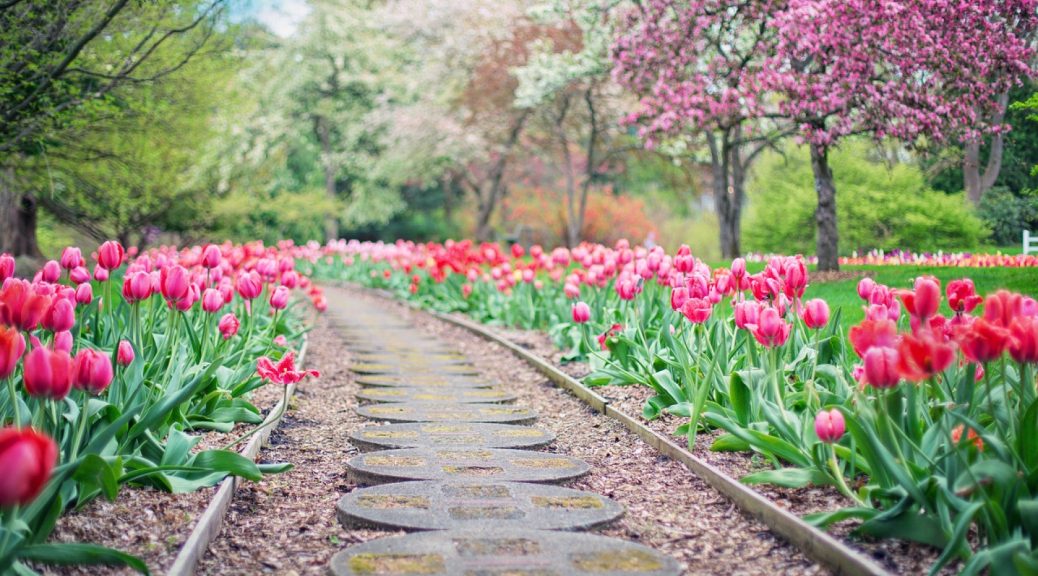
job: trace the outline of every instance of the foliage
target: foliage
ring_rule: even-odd
[[[1005,188],[997,187],[987,192],[983,197],[978,211],[978,215],[992,231],[991,240],[998,245],[1014,245],[1021,241],[1022,231],[1027,230],[1033,231],[1038,230],[1038,195],[1033,191],[1025,191],[1020,195],[1015,195]]]
[[[528,187],[516,187],[512,196],[506,199],[503,206],[506,224],[520,231],[519,238],[528,243],[547,245],[557,245],[566,243],[567,215],[558,192],[538,186]],[[592,191],[589,195],[586,216],[581,237],[594,242],[611,244],[623,238],[645,239],[656,235],[656,226],[646,213],[644,202],[641,198],[616,195],[609,188]]]
[[[902,163],[889,164],[877,158],[875,149],[866,142],[850,140],[833,153],[832,162],[838,186],[837,215],[845,252],[875,249],[945,250],[974,248],[984,239],[986,232],[982,224],[970,211],[961,195],[949,195],[929,189],[920,170],[913,165]],[[815,192],[811,184],[811,168],[804,154],[790,146],[785,155],[767,154],[750,184],[751,202],[745,233],[750,251],[810,253],[814,244],[814,227]]]

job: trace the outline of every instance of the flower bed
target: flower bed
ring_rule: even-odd
[[[322,293],[294,268],[297,249],[288,244],[273,248],[258,243],[155,250],[129,256],[117,242],[105,242],[93,257],[92,272],[79,248],[67,248],[59,261],[48,261],[32,280],[15,277],[14,260],[0,255],[0,376],[7,388],[0,401],[4,427],[0,432],[0,460],[6,475],[0,482],[0,571],[26,572],[25,564],[116,563],[147,573],[145,563],[128,554],[96,545],[46,542],[58,519],[66,511],[81,508],[99,495],[114,500],[122,485],[133,484],[181,494],[214,485],[230,475],[253,480],[288,469],[290,464],[258,465],[232,449],[256,431],[264,418],[248,397],[266,382],[289,383],[305,376],[292,364],[303,330],[293,290],[306,295],[319,310],[324,306]],[[254,427],[236,439],[223,438],[220,448],[199,449],[200,433],[230,433],[238,423]]]
[[[711,431],[711,450],[754,452],[769,466],[744,477],[742,481],[790,487],[827,486],[843,495],[851,505],[807,516],[821,527],[853,518],[857,534],[917,541],[941,550],[932,570],[960,561],[963,572],[1028,573],[1038,566],[1038,499],[1038,407],[1034,366],[1038,359],[1038,304],[1031,298],[1002,291],[980,298],[967,278],[943,287],[934,279],[920,276],[911,289],[894,289],[863,278],[858,288],[867,318],[844,335],[824,300],[802,300],[809,276],[801,258],[773,257],[761,273],[749,274],[740,258],[730,268],[710,269],[684,247],[671,256],[658,249],[583,245],[573,250],[511,249],[465,242],[420,245],[403,242],[391,245],[341,242],[310,255],[316,274],[388,289],[439,312],[461,311],[483,321],[548,331],[570,359],[586,359],[594,370],[584,380],[588,385],[642,385],[652,390],[641,411],[648,420],[667,414],[687,419],[678,431],[692,446],[700,432]],[[951,315],[938,314],[944,291]]]

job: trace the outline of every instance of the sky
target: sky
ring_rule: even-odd
[[[287,37],[294,34],[299,24],[309,11],[309,7],[306,0],[244,0],[236,9],[235,17],[241,19],[252,18],[263,24],[275,34],[281,37]]]

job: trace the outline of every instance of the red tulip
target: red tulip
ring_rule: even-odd
[[[269,357],[261,357],[257,362],[257,374],[264,379],[279,384],[287,385],[297,383],[307,376],[320,377],[319,371],[313,370],[296,370],[294,362],[294,353],[290,351],[285,354],[280,361],[275,365]]]
[[[64,398],[71,388],[72,359],[67,352],[59,351],[54,351],[42,346],[38,346],[26,355],[23,368],[23,383],[27,392],[32,396],[56,399]]]
[[[517,259],[523,257],[525,253],[525,249],[520,244],[516,243],[512,244],[510,248],[513,258]]]
[[[275,310],[282,310],[287,307],[290,295],[289,290],[283,286],[279,286],[271,292],[271,295],[269,301],[271,308]]]
[[[575,323],[583,324],[589,321],[591,314],[590,307],[585,302],[581,301],[573,305],[572,312],[572,318]]]
[[[218,328],[222,336],[225,340],[230,338],[237,334],[240,327],[240,323],[236,316],[232,313],[228,313],[222,317],[218,324]]]
[[[60,298],[53,301],[47,312],[43,318],[42,323],[45,328],[53,332],[61,332],[70,330],[75,325],[75,316],[73,303],[63,298]]]
[[[875,346],[890,347],[896,345],[897,335],[897,328],[894,322],[887,320],[872,320],[868,319],[849,329],[849,338],[855,351],[863,359],[868,349]]]
[[[984,443],[975,430],[970,428],[967,433],[967,441],[973,445],[978,451],[984,451]],[[964,430],[964,425],[960,424],[953,428],[950,435],[952,441],[954,445],[958,446],[962,439],[962,434]]]
[[[113,368],[108,355],[93,349],[82,349],[76,356],[73,362],[72,375],[73,386],[94,395],[98,395],[109,386],[113,378]]]
[[[12,375],[16,368],[19,360],[25,351],[26,345],[24,337],[16,328],[0,325],[0,380],[6,379]]]
[[[14,277],[16,266],[16,261],[10,254],[4,253],[0,255],[0,283],[10,278]]]
[[[48,481],[58,458],[58,447],[51,438],[30,428],[20,429],[10,427],[0,430],[0,470],[4,471],[0,476],[0,507],[6,508],[29,504],[42,490]]]
[[[820,441],[830,444],[837,442],[844,434],[846,429],[844,415],[837,409],[834,408],[829,410],[822,410],[816,415],[815,422],[815,431]]]
[[[622,325],[618,324],[613,324],[607,331],[597,337],[598,342],[601,350],[608,350],[608,340],[622,330]]]
[[[125,251],[123,247],[119,242],[113,241],[107,241],[100,246],[97,255],[98,265],[107,271],[115,270],[120,267],[125,256]]]
[[[1008,328],[1014,318],[1023,315],[1023,299],[1021,295],[1009,292],[1005,290],[1000,290],[993,294],[988,296],[984,302],[984,312],[983,317],[990,322],[1004,328]]]
[[[949,304],[952,310],[958,313],[968,313],[973,311],[982,300],[982,298],[976,294],[975,286],[972,280],[967,278],[950,281],[946,288],[946,292]]]
[[[121,340],[118,346],[116,363],[125,367],[131,365],[135,358],[135,353],[131,343],[126,340]]]
[[[0,323],[17,327],[25,331],[31,331],[36,329],[53,302],[51,297],[37,292],[31,284],[23,280],[7,280],[0,292]]]
[[[898,370],[902,378],[915,382],[923,381],[941,372],[951,364],[955,355],[955,350],[952,345],[941,341],[931,335],[918,336],[905,333],[901,338],[898,348]]]
[[[1028,317],[1020,317],[1013,320],[1010,325],[1010,338],[1008,346],[1010,356],[1016,361],[1022,363],[1038,363],[1038,318]]]
[[[974,321],[957,331],[958,342],[965,356],[972,362],[987,362],[999,358],[1005,350],[1009,342],[1009,331],[982,318],[978,318]]]
[[[213,244],[208,244],[203,250],[201,258],[201,265],[205,268],[210,269],[217,268],[220,264],[222,260],[222,254],[220,248]]]
[[[910,315],[919,319],[924,320],[936,313],[940,305],[940,286],[937,280],[928,276],[923,276],[916,279],[914,286],[914,291],[900,291],[899,295]]]
[[[866,383],[877,388],[890,388],[896,386],[900,380],[898,369],[899,356],[898,351],[893,348],[885,346],[873,346],[868,349],[863,357],[864,367],[864,378]]]
[[[813,329],[819,329],[823,327],[828,323],[830,316],[830,311],[827,302],[822,299],[813,299],[805,302],[802,318],[808,328]]]
[[[76,268],[85,266],[85,261],[79,248],[75,247],[66,247],[63,251],[60,258],[60,267],[70,271]]]

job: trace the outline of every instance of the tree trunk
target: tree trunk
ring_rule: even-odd
[[[812,169],[814,176],[818,203],[815,216],[817,231],[816,250],[817,254],[819,271],[835,271],[839,269],[838,256],[838,235],[836,201],[836,191],[831,168],[828,161],[828,148],[811,144],[810,148]]]
[[[982,175],[980,157],[981,140],[967,142],[964,147],[963,174],[963,182],[967,197],[974,206],[979,206],[984,193],[993,187],[1001,169],[1004,146],[1004,134],[1000,132],[993,135],[991,139],[989,154]],[[1008,91],[999,95],[998,108],[989,120],[990,124],[1001,124],[1004,118],[1009,96]]]
[[[503,179],[508,160],[512,150],[517,143],[530,112],[526,109],[513,123],[508,140],[504,144],[503,149],[490,170],[486,185],[482,184],[476,188],[478,199],[477,223],[475,237],[478,242],[490,241],[492,234],[491,220],[503,187]]]
[[[36,258],[42,258],[38,245],[36,235],[37,217],[37,202],[32,193],[19,193],[13,166],[9,166],[0,173],[0,253],[8,253],[15,257],[26,256]]]
[[[732,189],[732,160],[738,154],[734,154],[728,133],[721,135],[719,143],[717,135],[709,132],[706,137],[711,156],[711,184],[719,227],[719,238],[722,256],[727,259],[738,257],[741,251],[739,221],[741,213],[741,204],[739,196]]]
[[[330,131],[326,118],[317,115],[314,120],[315,127],[321,146],[323,158],[322,166],[324,171],[326,196],[334,202],[337,198],[336,181],[336,171],[332,165],[331,156],[332,151]],[[339,235],[338,220],[334,212],[326,215],[324,221],[325,238],[327,242],[337,240]]]

